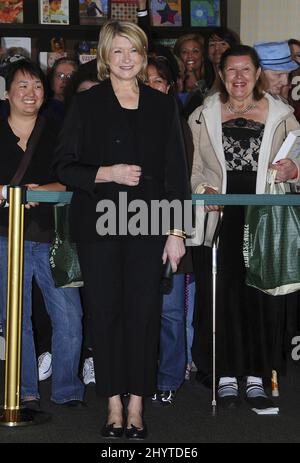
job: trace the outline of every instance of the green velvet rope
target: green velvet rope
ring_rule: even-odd
[[[300,194],[271,195],[269,194],[219,194],[213,195],[200,194],[191,196],[194,204],[198,201],[202,204],[211,205],[287,205],[300,206]],[[72,195],[72,192],[27,191],[26,197],[28,202],[40,202],[63,203],[70,203]]]

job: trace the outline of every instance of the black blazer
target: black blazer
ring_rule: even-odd
[[[96,221],[100,214],[96,212],[96,203],[102,199],[110,199],[117,204],[119,191],[127,191],[129,200],[142,199],[148,203],[153,199],[183,200],[189,198],[189,191],[184,146],[180,122],[176,103],[173,98],[140,83],[140,96],[134,138],[128,123],[126,112],[120,105],[112,87],[110,78],[99,85],[75,96],[74,101],[68,113],[60,136],[55,167],[60,181],[74,190],[71,212],[71,222],[76,241],[94,241],[100,238],[96,232]],[[129,187],[112,182],[108,183],[95,183],[96,172],[100,166],[108,166],[119,163],[136,164],[142,167],[142,177],[138,187]]]

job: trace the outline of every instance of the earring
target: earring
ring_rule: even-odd
[[[6,91],[4,91],[4,98],[7,99],[8,99],[8,92]]]

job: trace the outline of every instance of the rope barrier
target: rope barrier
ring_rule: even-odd
[[[194,204],[198,201],[199,203],[203,201],[205,205],[289,205],[300,206],[300,194],[242,194],[214,194],[210,195],[204,194],[199,194],[197,195],[192,195],[192,199]]]
[[[27,202],[40,202],[61,203],[70,203],[73,194],[71,191],[69,192],[44,191],[28,191],[27,190],[26,195]]]
[[[300,206],[300,194],[287,194],[283,195],[267,194],[215,194],[211,195],[203,194],[193,194],[192,199],[193,203],[200,202],[206,205],[241,205],[239,206],[248,205],[287,205]],[[62,203],[71,203],[72,192],[37,191],[27,191],[26,196],[28,202],[39,202]]]

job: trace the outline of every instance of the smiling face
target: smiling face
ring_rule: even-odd
[[[23,72],[19,69],[16,73],[8,92],[8,98],[10,105],[10,112],[19,115],[32,116],[37,114],[44,100],[44,88],[41,80],[37,77]]]
[[[241,56],[229,56],[226,61],[223,72],[220,72],[220,76],[223,81],[229,96],[237,100],[243,101],[252,94],[254,88],[261,71],[260,68],[256,69],[250,56],[245,55]]]
[[[197,71],[201,69],[203,61],[203,57],[202,48],[198,42],[194,40],[187,40],[183,42],[183,43],[180,49],[180,53],[179,54],[181,59],[184,64],[187,71],[191,71],[193,70]]]
[[[116,36],[114,37],[108,57],[108,61],[110,73],[110,76],[119,80],[131,80],[136,78],[137,74],[141,71],[143,63],[143,57],[127,38],[122,36]]]

